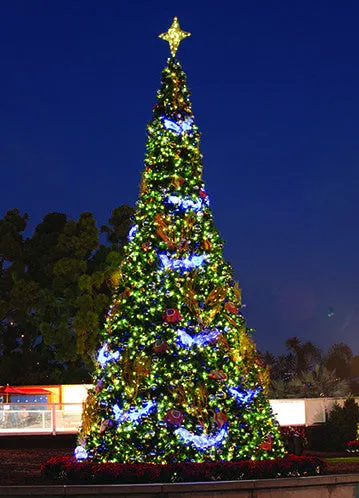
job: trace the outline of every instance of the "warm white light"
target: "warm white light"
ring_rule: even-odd
[[[296,400],[286,399],[280,400],[270,400],[270,404],[272,408],[275,417],[281,426],[300,425],[305,425],[306,421],[305,412],[305,399]]]

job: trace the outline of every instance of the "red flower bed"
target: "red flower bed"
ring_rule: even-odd
[[[73,457],[53,457],[40,467],[42,475],[49,479],[67,481],[73,483],[115,483],[119,484],[138,483],[220,481],[300,476],[316,475],[324,472],[327,466],[324,461],[316,457],[309,457],[289,455],[282,459],[259,461],[243,460],[245,461],[231,462],[182,463],[164,465],[152,464],[97,463],[89,462],[76,462]]]

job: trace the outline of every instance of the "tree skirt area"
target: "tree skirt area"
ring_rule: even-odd
[[[32,485],[48,483],[64,484],[63,482],[46,480],[40,473],[40,466],[53,457],[58,457],[71,456],[73,452],[73,446],[59,445],[49,439],[48,444],[53,444],[55,447],[44,447],[44,443],[39,447],[29,447],[28,443],[25,447],[12,447],[4,449],[0,449],[0,486],[13,485]],[[326,473],[330,474],[343,473],[359,473],[359,458],[354,458],[349,456],[346,458],[334,458],[334,454],[328,455],[316,453],[316,456],[323,458],[328,462],[328,465]],[[327,460],[325,456],[332,457]]]

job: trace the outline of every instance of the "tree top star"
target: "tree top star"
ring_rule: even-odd
[[[181,30],[177,17],[174,17],[172,24],[167,32],[160,34],[159,37],[165,40],[169,43],[172,56],[175,57],[178,47],[181,41],[185,38],[192,35],[191,33]]]

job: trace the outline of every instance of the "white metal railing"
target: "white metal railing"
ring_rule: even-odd
[[[82,404],[63,403],[41,404],[0,403],[0,435],[13,434],[44,434],[71,433],[77,433],[81,424]]]
[[[17,403],[0,403],[0,435],[31,434],[46,434],[77,433],[80,429],[83,403],[55,403],[51,404],[27,403],[23,404]],[[296,425],[311,425],[325,422],[328,414],[336,402],[343,404],[344,398],[323,398],[294,399],[270,400],[274,414],[281,426]],[[359,404],[359,397],[355,401]]]

